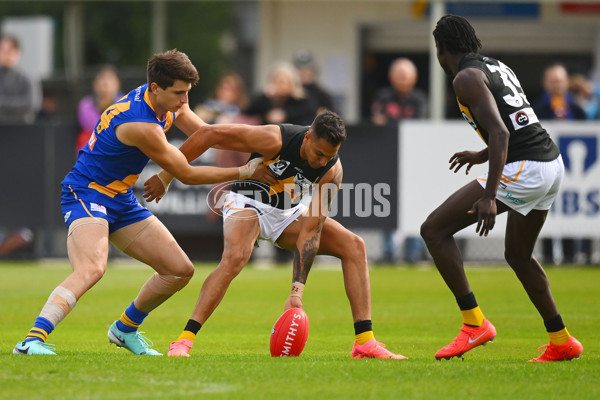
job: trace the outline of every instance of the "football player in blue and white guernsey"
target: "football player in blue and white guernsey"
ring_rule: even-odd
[[[147,65],[147,83],[133,90],[103,112],[87,145],[80,151],[75,165],[64,179],[61,206],[68,230],[67,249],[73,272],[53,290],[31,329],[24,339],[15,346],[13,353],[55,355],[54,346],[46,343],[47,337],[75,306],[80,297],[100,280],[106,270],[109,247],[109,241],[126,254],[149,265],[156,271],[144,285],[132,303],[110,327],[108,333],[109,341],[138,355],[162,355],[152,348],[152,343],[138,332],[138,328],[148,313],[186,285],[193,275],[195,267],[163,224],[138,202],[131,189],[150,159],[182,181],[191,184],[207,184],[248,178],[261,163],[259,159],[239,168],[192,167],[178,149],[167,142],[165,134],[173,124],[189,136],[205,124],[188,106],[188,93],[198,80],[197,70],[185,54],[175,50],[152,56]]]

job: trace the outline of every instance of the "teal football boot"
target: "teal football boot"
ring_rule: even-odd
[[[13,354],[32,355],[57,355],[54,351],[54,344],[48,344],[37,340],[33,341],[25,342],[25,341],[17,343],[13,350]]]
[[[129,333],[122,332],[116,327],[116,320],[108,330],[108,337],[110,342],[118,346],[116,347],[122,347],[137,355],[144,355],[161,356],[164,355],[151,348],[153,344],[150,340],[137,331]]]

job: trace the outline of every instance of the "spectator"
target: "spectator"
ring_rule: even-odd
[[[243,80],[237,73],[231,72],[227,72],[221,76],[215,89],[213,95],[198,106],[194,110],[204,121],[211,124],[218,123],[229,123],[236,122],[240,115],[241,111],[247,107],[248,103],[248,98]]]
[[[596,120],[600,119],[600,86],[595,84],[591,79],[582,74],[573,74],[570,79],[570,89],[573,96],[573,101],[584,110],[587,120]]]
[[[292,63],[285,62],[279,62],[272,68],[267,85],[264,90],[253,98],[244,113],[247,116],[256,116],[260,118],[258,124],[276,124],[285,123],[309,126],[315,118],[315,111],[306,97],[298,72]],[[292,255],[283,249],[275,246],[275,261],[282,263],[291,260]]]
[[[562,64],[557,63],[549,66],[544,70],[542,84],[544,92],[532,105],[533,110],[539,119],[544,120],[586,120],[586,115],[584,111],[580,106],[576,104],[569,89],[569,78],[567,70]],[[542,240],[545,258],[550,262],[557,264],[561,264],[566,258],[581,263],[585,257],[583,253],[583,239],[573,239],[573,246],[563,246],[566,242],[564,239],[556,237]],[[572,248],[572,255],[567,255],[564,250],[568,248]]]
[[[286,123],[309,126],[316,115],[305,96],[298,72],[293,65],[289,63],[281,62],[274,66],[270,74],[269,81],[264,90],[253,98],[250,103],[244,114],[250,116],[258,116],[260,119],[260,124],[271,124]]]
[[[16,68],[21,56],[21,49],[18,40],[12,36],[5,35],[0,38],[0,120],[4,122],[19,123],[30,123],[34,121],[36,112],[35,101],[34,85],[31,79],[30,79]]]
[[[35,118],[34,84],[30,79],[16,68],[21,56],[20,44],[14,36],[5,35],[0,37],[0,123],[31,123]],[[14,230],[7,230],[0,227],[0,257],[8,255],[31,244],[34,237],[32,231],[25,226]]]
[[[406,58],[398,58],[391,65],[389,69],[388,75],[391,86],[383,89],[378,93],[371,107],[371,121],[377,125],[397,124],[399,120],[406,118],[409,119],[420,119],[428,117],[428,102],[427,95],[420,89],[415,86],[418,79],[418,73],[416,67],[412,61]]]
[[[533,102],[532,107],[538,118],[542,120],[551,120],[555,119],[566,120],[584,120],[586,117],[584,110],[573,101],[572,95],[569,91],[569,78],[566,68],[561,64],[554,64],[547,67],[544,72],[542,84],[544,92],[540,98]]]
[[[420,89],[415,87],[418,79],[418,73],[416,67],[412,61],[406,58],[397,58],[390,66],[388,74],[391,86],[383,89],[378,93],[371,107],[371,120],[375,125],[395,127],[401,119],[419,119],[426,118],[428,114],[428,100],[426,94]],[[414,263],[423,260],[425,256],[425,248],[423,240],[419,237],[406,237],[405,242],[404,260],[410,263]],[[395,253],[394,232],[390,231],[384,231],[384,249],[383,262],[393,262]]]
[[[315,114],[319,113],[325,110],[330,110],[335,112],[335,109],[332,97],[326,90],[319,85],[318,80],[318,68],[311,53],[307,50],[298,50],[295,55],[293,62],[298,71],[306,96],[309,101],[310,102]]]
[[[233,72],[227,72],[221,76],[219,80],[212,96],[199,105],[194,108],[194,112],[206,122],[210,124],[229,123],[237,123],[258,124],[260,120],[249,117],[245,117],[241,114],[241,110],[246,109],[248,102],[248,98],[244,82],[238,74]],[[215,152],[214,162],[214,166],[221,167],[238,167],[246,163],[249,157],[248,153],[217,149],[211,149]],[[206,216],[207,220],[211,222],[221,221],[218,214],[209,212]],[[213,193],[208,199],[212,209],[215,206],[214,201],[219,198],[217,193]],[[230,189],[228,185],[219,184],[212,187],[219,188],[218,194]]]
[[[106,65],[97,72],[93,81],[93,93],[81,99],[78,106],[78,119],[80,131],[76,141],[76,150],[77,152],[86,145],[94,129],[100,118],[101,113],[107,108],[118,100],[122,95],[121,90],[121,83],[115,67],[111,65]]]

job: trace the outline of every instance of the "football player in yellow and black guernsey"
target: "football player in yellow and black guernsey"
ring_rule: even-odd
[[[282,125],[253,126],[232,124],[203,126],[182,145],[180,150],[192,161],[210,147],[253,153],[252,157],[262,156],[270,171],[263,179],[269,184],[266,191],[258,181],[246,184],[238,182],[227,196],[223,208],[224,250],[220,264],[207,278],[202,287],[197,304],[182,334],[170,347],[169,356],[188,356],[196,334],[221,301],[230,283],[248,262],[257,238],[265,239],[294,252],[293,273],[291,292],[285,303],[285,309],[302,306],[301,299],[310,269],[317,254],[333,255],[341,260],[346,292],[350,303],[355,329],[355,340],[351,355],[355,358],[381,358],[406,359],[401,355],[392,353],[374,338],[371,320],[371,304],[370,285],[365,244],[361,238],[327,216],[332,198],[337,192],[342,180],[342,165],[337,152],[347,136],[342,118],[333,112],[327,111],[318,115],[310,126]],[[146,183],[146,198],[150,201],[163,195],[163,185],[160,180],[168,183],[173,178],[163,170],[158,176],[151,177]],[[312,190],[311,204],[304,205],[300,200]]]
[[[518,277],[529,297],[543,319],[550,341],[544,353],[530,361],[540,362],[565,360],[578,357],[584,348],[566,329],[553,298],[545,271],[533,255],[534,247],[549,210],[557,195],[565,171],[559,150],[539,121],[531,107],[515,73],[501,61],[479,54],[481,43],[468,21],[460,16],[446,15],[439,20],[433,33],[436,45],[439,64],[447,74],[453,77],[453,87],[463,116],[482,138],[487,147],[480,151],[464,151],[456,153],[450,158],[450,169],[456,172],[466,165],[466,174],[474,164],[490,163],[488,172],[458,190],[428,216],[421,228],[421,233],[438,270],[455,297],[463,317],[463,325],[456,339],[436,353],[436,359],[459,357],[465,352],[494,339],[497,331],[480,309],[465,274],[462,257],[454,239],[455,233],[477,222],[476,231],[481,236],[487,236],[494,226],[497,214],[508,212],[505,236],[505,258]]]

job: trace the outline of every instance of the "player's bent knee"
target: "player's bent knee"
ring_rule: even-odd
[[[527,268],[531,260],[531,256],[525,257],[519,255],[513,252],[505,251],[504,256],[506,261],[512,269],[518,272]]]
[[[164,275],[159,274],[155,273],[148,281],[145,286],[147,287],[155,293],[162,295],[171,295],[177,292],[182,289],[188,284],[192,277],[192,275],[186,276]]]
[[[513,253],[509,251],[505,251],[504,255],[505,259],[509,265],[521,280],[535,281],[544,286],[548,284],[548,280],[546,274],[541,266],[533,259],[532,255],[526,255],[524,256]]]
[[[186,259],[181,261],[181,262],[177,267],[173,269],[170,273],[175,276],[183,276],[191,278],[194,274],[195,270],[193,263],[186,257]]]
[[[82,281],[88,285],[92,285],[98,282],[103,276],[106,270],[106,264],[102,264],[100,265],[90,265],[83,269],[77,270],[76,274]]]
[[[426,242],[429,235],[429,229],[428,222],[426,221],[422,223],[420,227],[420,235]]]
[[[166,275],[181,276],[187,276],[192,277],[195,271],[194,265],[187,255],[182,251],[182,250],[178,253],[172,254],[167,258],[163,257],[160,261],[155,263],[149,262],[149,264],[158,271],[160,270],[162,274]]]
[[[222,259],[219,265],[219,267],[224,269],[229,272],[236,275],[240,272],[247,263],[250,257],[249,255],[242,251],[237,252],[227,252],[223,253]]]
[[[328,254],[332,255],[342,260],[346,259],[357,260],[363,260],[365,266],[367,257],[366,245],[362,237],[354,234],[343,238],[343,240],[339,240],[333,248]]]
[[[183,276],[187,276],[191,279],[193,276],[195,272],[195,268],[192,262],[188,260],[189,262],[186,264],[185,268],[184,273],[178,275]]]
[[[420,235],[423,239],[428,245],[436,241],[437,237],[437,234],[435,234],[439,231],[433,227],[433,225],[428,218],[421,226],[420,229]]]
[[[363,238],[357,235],[353,235],[351,242],[350,240],[350,245],[355,256],[366,256],[366,245]]]

